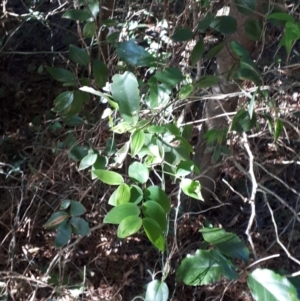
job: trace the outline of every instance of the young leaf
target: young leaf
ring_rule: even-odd
[[[253,298],[257,301],[266,301],[264,300],[273,301],[299,301],[297,294],[297,290],[286,277],[280,275],[271,270],[265,269],[255,269],[248,277],[247,282],[252,294]]]
[[[107,67],[103,62],[99,60],[95,60],[93,63],[93,74],[95,79],[96,85],[100,88],[101,88],[105,86],[107,81],[108,81],[108,77],[109,73]]]
[[[139,150],[140,151],[144,144],[145,140],[145,135],[143,130],[138,130],[134,132],[131,137],[131,156],[133,157],[138,154]]]
[[[123,183],[116,189],[110,197],[108,203],[113,206],[117,206],[119,205],[128,203],[130,200],[130,187],[125,183]]]
[[[69,56],[72,61],[81,65],[86,66],[89,62],[89,56],[86,50],[78,47],[74,45],[70,45],[69,48]]]
[[[191,197],[195,199],[203,201],[203,198],[201,194],[201,186],[199,182],[200,181],[188,179],[185,178],[181,180],[180,186],[182,190],[186,195]]]
[[[58,227],[55,240],[55,247],[58,248],[62,247],[67,244],[71,237],[72,230],[70,224],[66,222],[63,223],[58,226]]]
[[[97,177],[99,179],[104,183],[110,185],[119,185],[125,182],[123,178],[119,173],[111,171],[103,170],[94,170],[93,172]]]
[[[79,217],[72,217],[70,221],[70,225],[72,226],[73,230],[74,233],[82,236],[86,236],[91,233],[90,232],[89,224],[83,219]]]
[[[138,87],[138,83],[136,78],[134,74],[126,71],[123,75],[116,74],[113,78],[113,82],[111,85],[111,89],[114,100],[118,103],[120,113],[125,122],[127,122],[131,125],[135,125],[138,121],[140,109],[140,97]]]
[[[166,283],[158,280],[154,280],[150,282],[147,287],[145,299],[144,301],[167,301],[169,296],[169,291],[168,287]]]
[[[146,217],[142,221],[145,232],[147,236],[151,243],[161,251],[163,252],[165,248],[165,242],[162,231],[158,223],[154,220]]]
[[[215,228],[204,228],[200,230],[202,234],[205,241],[213,245],[218,248],[221,253],[227,256],[234,258],[239,258],[247,262],[249,261],[249,251],[242,241],[239,238],[236,234],[227,232],[223,229]]]
[[[52,215],[44,225],[44,228],[49,229],[57,227],[62,223],[68,219],[69,218],[69,214],[67,212],[63,211],[59,211],[53,214]]]
[[[167,195],[160,187],[156,186],[149,186],[145,191],[144,195],[145,199],[150,201],[154,201],[161,205],[161,206],[164,210],[166,214],[169,213],[169,212],[171,208],[171,203]]]
[[[170,36],[172,37],[170,38],[176,42],[181,42],[191,40],[193,37],[193,32],[188,28],[180,28],[175,31],[174,35]]]
[[[191,53],[191,65],[193,66],[199,61],[203,54],[204,50],[204,43],[202,39],[198,41],[194,47]]]
[[[120,224],[122,220],[129,216],[139,216],[140,212],[140,211],[139,207],[135,204],[131,203],[125,203],[127,204],[122,204],[111,209],[106,215],[103,222],[105,223],[114,224]]]
[[[72,199],[70,207],[70,214],[73,216],[79,216],[85,213],[86,211],[85,207],[79,202],[77,201],[73,201]]]
[[[90,154],[89,154],[82,159],[79,166],[78,170],[80,171],[85,169],[93,165],[96,161],[98,157],[98,154],[92,153]]]
[[[138,216],[128,216],[121,221],[118,227],[117,234],[118,237],[121,238],[125,238],[138,232],[142,225],[142,219]]]
[[[47,70],[54,79],[60,82],[68,83],[72,82],[76,82],[76,75],[71,72],[67,70],[61,68],[51,67],[46,67]]]
[[[167,229],[167,221],[166,214],[162,207],[157,202],[153,201],[147,201],[143,203],[142,207],[142,211],[145,217],[147,217],[151,218],[157,222],[160,226],[161,229],[164,233]]]
[[[149,171],[147,167],[143,164],[138,162],[134,162],[129,166],[128,170],[128,174],[130,178],[136,182],[143,184],[146,183],[149,177]]]
[[[193,286],[210,284],[218,282],[222,278],[220,277],[224,276],[229,279],[236,279],[237,275],[230,261],[225,259],[217,250],[197,250],[194,255],[188,255],[181,263],[176,272],[177,276],[187,285]]]

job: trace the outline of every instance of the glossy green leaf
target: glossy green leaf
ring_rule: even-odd
[[[164,210],[158,202],[152,201],[147,201],[143,203],[142,207],[142,211],[145,217],[147,217],[151,218],[157,222],[160,226],[161,229],[164,233],[167,229],[167,219],[166,214]]]
[[[214,58],[223,48],[224,47],[224,43],[221,43],[209,49],[208,53],[206,54],[204,58],[207,60]]]
[[[85,213],[86,211],[85,207],[79,202],[77,201],[72,200],[71,202],[70,209],[70,214],[73,216],[79,216]]]
[[[140,212],[140,211],[139,207],[135,204],[131,203],[125,203],[127,204],[122,204],[115,207],[110,210],[106,215],[103,222],[105,223],[114,224],[120,224],[122,220],[128,217],[129,216],[139,216]]]
[[[288,22],[295,23],[295,20],[292,15],[289,14],[285,12],[277,12],[275,13],[269,14],[267,17],[267,19],[272,20],[272,19],[282,21]]]
[[[198,28],[200,32],[204,32],[208,28],[212,21],[213,17],[211,13],[212,12],[208,12],[205,16],[205,17],[200,20],[198,24]]]
[[[299,301],[297,294],[297,290],[286,277],[280,275],[271,270],[265,269],[255,269],[248,277],[247,282],[253,297],[257,301]]]
[[[180,28],[175,31],[175,33],[170,38],[176,42],[182,42],[191,40],[193,37],[193,32],[188,28]]]
[[[188,84],[190,85],[186,85],[182,86],[179,92],[179,99],[183,100],[189,97],[192,92],[193,92],[194,88],[192,84]]]
[[[60,210],[67,210],[69,207],[72,201],[73,200],[65,199],[62,203],[60,207]]]
[[[108,203],[113,206],[117,206],[119,205],[128,203],[130,200],[130,187],[125,183],[123,183],[116,189],[110,197]]]
[[[131,156],[133,157],[138,154],[142,147],[143,147],[145,140],[145,135],[143,130],[138,130],[134,132],[131,137],[131,145],[130,143],[131,151]]]
[[[169,213],[169,212],[171,208],[171,203],[167,195],[160,187],[156,186],[150,186],[145,190],[144,195],[145,199],[150,201],[154,201],[160,204],[163,209],[164,209],[165,213]]]
[[[248,19],[245,23],[245,31],[247,36],[252,40],[256,41],[260,41],[262,35],[263,25],[261,21],[259,20]]]
[[[103,62],[99,60],[95,60],[93,63],[93,75],[95,79],[96,85],[100,88],[104,87],[106,84],[108,80],[108,76],[109,74],[107,67]]]
[[[162,71],[158,71],[155,75],[155,78],[159,81],[168,85],[171,87],[174,87],[184,79],[184,78],[181,71],[178,68],[168,67],[166,69]]]
[[[58,248],[62,247],[67,244],[71,237],[72,231],[70,224],[66,222],[63,223],[58,226],[58,227],[55,239],[55,247]]]
[[[165,242],[161,228],[157,222],[153,219],[145,217],[142,221],[145,232],[148,238],[153,245],[161,251],[163,252],[165,249]]]
[[[98,154],[96,162],[94,163],[92,167],[91,174],[91,176],[93,180],[97,178],[97,176],[93,174],[92,170],[93,171],[98,169],[102,169],[102,170],[106,169],[107,164],[108,162],[108,158],[103,156],[99,156]]]
[[[198,174],[200,172],[198,167],[197,167],[193,161],[181,161],[178,165],[176,169],[176,176],[179,177],[184,177],[190,174],[190,173],[194,173]]]
[[[63,211],[59,211],[53,214],[52,215],[44,225],[44,228],[49,229],[55,228],[58,227],[58,226],[69,218],[69,214],[67,212]]]
[[[279,119],[277,119],[275,123],[274,136],[274,140],[277,141],[282,132],[283,128],[283,124],[281,120]]]
[[[69,56],[72,61],[81,65],[85,66],[89,63],[90,57],[89,59],[89,55],[86,50],[87,49],[80,48],[74,45],[70,45],[69,48]]]
[[[227,232],[223,229],[217,228],[204,228],[199,231],[202,233],[204,240],[219,249],[220,252],[225,255],[232,258],[238,258],[243,260],[248,263],[249,259],[249,250],[239,238],[236,234]]]
[[[181,263],[176,272],[178,278],[182,280],[186,285],[195,286],[202,285],[206,285],[218,282],[224,276],[229,279],[237,279],[237,274],[234,270],[232,263],[221,255],[218,250],[197,250],[194,255],[188,255]]]
[[[74,92],[72,91],[66,91],[64,92],[63,92],[55,98],[54,102],[55,106],[52,110],[55,112],[62,112],[68,108],[72,103],[74,99]]]
[[[80,171],[90,167],[91,166],[95,163],[98,157],[98,154],[92,153],[90,153],[81,160],[78,170]]]
[[[96,23],[94,22],[88,22],[84,25],[83,30],[83,36],[86,38],[91,38],[95,35],[96,31]]]
[[[75,91],[77,90],[73,91],[74,95],[74,98],[71,104],[62,112],[61,113],[66,115],[66,117],[70,119],[72,118],[82,110],[84,104],[88,103],[90,99],[90,95],[87,93],[80,91]]]
[[[138,183],[144,184],[145,183],[146,183],[149,177],[149,169],[143,164],[138,162],[134,162],[129,166],[128,170],[128,174],[131,179]]]
[[[143,199],[143,192],[141,188],[135,185],[131,185],[130,192],[130,198],[129,202],[136,204],[139,204]]]
[[[245,15],[251,15],[255,12],[256,8],[256,0],[234,0],[237,8],[239,12]],[[260,1],[262,0],[257,0]]]
[[[67,10],[63,15],[62,18],[65,18],[74,20],[83,21],[87,20],[92,17],[90,13],[91,12],[89,12],[85,10],[69,9],[71,10]]]
[[[150,282],[147,287],[145,299],[144,301],[167,301],[169,297],[169,291],[168,287],[166,283],[158,280],[154,280]]]
[[[100,180],[104,183],[110,185],[119,185],[125,182],[122,176],[118,173],[113,171],[103,170],[94,170],[93,172],[97,177]]]
[[[191,59],[190,57],[191,63],[191,65],[194,66],[201,58],[203,54],[204,50],[204,42],[202,39],[198,41],[194,47],[191,53]]]
[[[123,75],[116,74],[113,78],[113,82],[111,85],[111,90],[114,100],[118,103],[121,116],[123,120],[127,122],[131,125],[135,125],[138,121],[140,109],[140,97],[138,87],[138,82],[134,74],[126,71]]]
[[[138,232],[142,225],[142,219],[138,216],[128,216],[121,221],[118,227],[117,234],[118,237],[121,238],[125,238]]]
[[[77,79],[75,75],[71,72],[67,70],[62,68],[50,67],[46,67],[47,70],[54,79],[60,82],[68,83],[71,82],[76,82]]]
[[[141,46],[137,45],[133,39],[131,39],[131,40],[119,43],[117,43],[116,48],[117,53],[120,59],[133,66],[143,66],[145,67],[154,66],[157,59],[155,58]]]
[[[78,217],[72,217],[70,221],[70,226],[71,224],[74,233],[82,236],[86,236],[90,234],[90,230],[88,222],[82,218]]]
[[[203,201],[203,198],[201,192],[201,186],[199,181],[185,178],[181,180],[180,186],[182,190],[186,195],[191,197],[195,199]]]
[[[237,29],[237,22],[235,18],[231,16],[219,16],[214,18],[210,25],[211,28],[218,31],[223,34],[230,34],[234,33]]]

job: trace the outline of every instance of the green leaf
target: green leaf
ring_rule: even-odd
[[[295,23],[295,20],[292,15],[287,14],[289,13],[283,12],[276,12],[278,13],[273,13],[267,16],[267,19],[271,20],[272,19],[282,21],[288,22]]]
[[[151,243],[161,251],[163,252],[165,248],[165,242],[161,228],[158,223],[154,220],[146,217],[147,218],[143,218],[142,222],[146,234]]]
[[[55,112],[60,112],[60,113],[67,109],[72,103],[74,99],[74,91],[66,91],[64,92],[63,92],[55,98],[54,102],[55,106],[52,110]]]
[[[110,197],[108,203],[113,206],[116,206],[127,203],[130,201],[130,196],[131,192],[130,191],[130,187],[125,183],[123,183],[116,189]]]
[[[248,19],[245,23],[245,31],[247,36],[252,40],[256,41],[260,41],[262,35],[263,25],[261,21],[259,20]]]
[[[129,216],[139,216],[140,212],[140,211],[139,207],[135,204],[131,203],[125,203],[127,204],[122,204],[115,207],[110,210],[106,215],[103,222],[105,223],[114,224],[120,224],[122,220]]]
[[[242,58],[244,57],[249,58],[249,53],[240,43],[236,41],[232,41],[231,43],[231,47],[235,54],[238,56]]]
[[[92,17],[90,13],[86,10],[84,10],[70,9],[63,14],[62,18],[72,19],[74,20],[83,21],[87,20]]]
[[[53,214],[52,215],[44,225],[44,228],[49,229],[55,228],[58,227],[58,226],[69,218],[69,214],[67,212],[63,211],[59,211]]]
[[[90,57],[89,59],[89,55],[86,49],[80,48],[74,45],[70,45],[69,48],[69,56],[72,61],[81,65],[85,66],[89,63]]]
[[[118,237],[121,238],[125,238],[138,232],[142,225],[142,219],[138,216],[128,216],[121,221],[118,227],[117,234]]]
[[[106,84],[108,80],[108,76],[109,74],[107,67],[103,62],[99,60],[95,60],[93,63],[93,75],[95,79],[96,85],[100,88],[104,87]]]
[[[208,12],[205,16],[205,17],[200,20],[198,24],[198,28],[200,32],[204,32],[208,28],[212,21],[213,17],[211,13],[212,12]]]
[[[201,186],[199,182],[200,181],[188,179],[185,178],[181,180],[180,186],[182,190],[186,195],[191,197],[195,199],[203,201],[203,198],[201,192]]]
[[[246,132],[252,129],[256,124],[256,115],[254,111],[253,114],[252,119],[250,119],[249,112],[247,111],[243,108],[241,108],[234,117],[232,122],[231,129],[232,131],[236,131],[237,133],[241,133]]]
[[[119,173],[111,171],[105,170],[94,170],[93,172],[97,177],[99,179],[104,183],[110,185],[119,185],[125,182],[123,178]]]
[[[190,85],[186,85],[182,86],[179,92],[179,99],[183,100],[189,97],[189,95],[193,92],[194,88],[192,84],[188,84]]]
[[[169,291],[168,287],[166,283],[158,280],[154,280],[150,282],[147,287],[145,299],[144,301],[167,301],[169,297]]]
[[[197,81],[197,86],[202,89],[205,88],[207,88],[215,86],[217,83],[218,85],[219,80],[217,76],[206,75],[206,76],[201,77],[199,81]]]
[[[275,123],[274,136],[274,140],[277,141],[282,132],[283,128],[283,124],[281,120],[279,119],[277,119]]]
[[[143,130],[138,130],[134,132],[131,137],[131,156],[133,157],[138,154],[142,147],[143,147],[145,140],[145,135]]]
[[[70,209],[70,214],[73,216],[79,216],[85,213],[86,211],[85,207],[79,202],[77,201],[73,201],[72,199]]]
[[[204,228],[200,230],[202,234],[205,241],[213,245],[220,250],[221,253],[232,258],[238,258],[243,260],[248,263],[249,259],[249,251],[244,244],[239,238],[236,234],[227,232],[223,229],[215,228]]]
[[[193,32],[188,28],[180,28],[175,31],[175,33],[170,38],[176,42],[181,42],[191,40],[193,37]]]
[[[256,0],[234,0],[236,5],[239,12],[245,15],[250,15],[254,13],[256,9]]]
[[[176,177],[184,177],[188,175],[193,172],[197,174],[200,172],[199,168],[197,167],[193,161],[181,161],[178,165],[176,169]]]
[[[68,154],[69,158],[70,158],[77,162],[82,160],[88,153],[88,152],[87,148],[83,146],[75,145],[70,151],[69,156]]]
[[[160,226],[161,229],[164,233],[167,229],[167,219],[166,214],[164,210],[158,202],[152,201],[147,201],[143,203],[142,207],[142,211],[145,217],[147,217],[151,218],[157,222]]]
[[[105,153],[109,156],[112,156],[116,151],[116,143],[114,139],[110,137],[106,141],[105,150],[104,148]]]
[[[157,80],[171,87],[174,87],[184,79],[184,78],[181,71],[177,68],[169,67],[165,69],[166,70],[156,72],[155,77]]]
[[[76,75],[71,72],[67,70],[61,68],[51,67],[46,67],[47,70],[54,79],[60,82],[68,83],[71,82],[76,82]]]
[[[73,229],[73,231],[74,233],[82,236],[88,236],[86,235],[90,234],[90,230],[88,222],[82,218],[78,217],[73,217],[72,219],[71,217],[70,223]]]
[[[214,18],[210,25],[211,28],[218,31],[223,34],[230,34],[234,33],[237,29],[237,21],[234,17],[230,16],[219,16]]]
[[[70,119],[80,112],[84,104],[88,103],[90,98],[89,94],[81,91],[73,91],[74,95],[74,97],[73,101],[67,109],[60,113],[67,115],[65,116]]]
[[[204,50],[204,42],[202,39],[198,41],[194,47],[191,53],[191,65],[194,66],[201,58],[203,54]]]
[[[135,185],[132,185],[130,189],[130,198],[129,202],[136,204],[139,204],[143,199],[143,192],[141,188]]]
[[[197,250],[194,255],[188,255],[181,263],[176,272],[177,276],[187,285],[193,286],[210,284],[218,282],[224,276],[229,279],[237,279],[237,275],[230,261],[225,259],[217,250]]]
[[[69,207],[72,201],[73,200],[65,199],[62,203],[60,207],[60,210],[67,210]]]
[[[120,113],[123,119],[131,125],[135,125],[139,119],[140,105],[140,97],[138,87],[138,83],[136,78],[134,74],[126,71],[123,75],[116,74],[113,78],[113,82],[111,85],[111,91],[114,99],[118,104]]]
[[[149,177],[149,171],[147,167],[143,164],[138,162],[134,162],[129,166],[128,170],[128,174],[130,178],[136,182],[143,184],[146,183]]]
[[[207,60],[214,58],[223,48],[224,47],[224,43],[221,43],[209,49],[208,53],[205,55],[204,59]]]
[[[96,161],[98,157],[98,154],[92,153],[90,153],[81,160],[78,170],[80,171],[85,169],[93,165]]]
[[[131,39],[131,40],[119,43],[117,43],[116,47],[117,53],[120,59],[133,66],[142,66],[147,67],[154,66],[157,59],[155,58],[141,46],[137,45],[133,39]]]
[[[83,30],[83,36],[86,38],[92,38],[96,32],[96,24],[93,20],[93,22],[88,22],[84,25]]]
[[[167,195],[160,187],[156,186],[151,186],[147,188],[144,193],[145,200],[150,201],[154,201],[161,205],[161,206],[164,210],[166,214],[169,213],[169,212],[171,208],[171,203]]]
[[[265,269],[255,269],[248,277],[247,282],[252,294],[253,298],[257,301],[299,301],[297,294],[297,290],[286,277],[280,275],[271,270]]]
[[[55,240],[55,247],[58,248],[62,247],[67,244],[71,237],[72,230],[70,224],[66,222],[63,223],[58,226],[58,227]]]

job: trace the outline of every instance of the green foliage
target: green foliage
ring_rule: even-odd
[[[167,301],[169,296],[169,290],[165,282],[163,282],[158,280],[154,280],[148,284],[145,299],[145,301]]]

